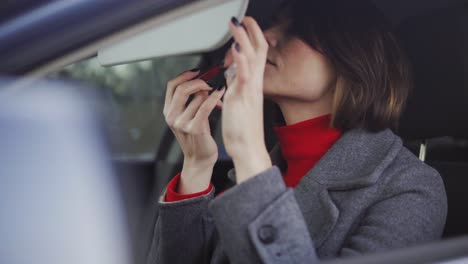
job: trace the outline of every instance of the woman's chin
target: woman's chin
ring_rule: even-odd
[[[263,96],[268,99],[272,99],[273,94],[274,96],[273,90],[272,92],[270,88],[269,90],[269,86],[265,84],[263,88]]]
[[[270,87],[275,83],[273,77],[272,79],[273,75],[269,73],[266,71],[265,70],[263,81],[264,85],[264,89],[262,90],[268,90],[268,87]]]

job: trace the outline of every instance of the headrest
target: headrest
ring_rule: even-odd
[[[439,11],[420,17],[414,17],[401,24],[398,31],[404,48],[407,52],[409,58],[413,65],[414,83],[414,88],[408,102],[406,110],[403,114],[400,126],[399,133],[403,138],[412,139],[423,139],[444,136],[450,136],[464,138],[468,138],[468,10],[467,4]]]

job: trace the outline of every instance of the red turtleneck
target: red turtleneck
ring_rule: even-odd
[[[326,115],[315,118],[291,125],[273,127],[278,138],[282,154],[287,164],[287,169],[283,174],[283,178],[287,187],[295,187],[306,173],[311,169],[340,137],[341,133],[336,129],[330,127],[330,121],[331,115]],[[213,186],[211,183],[205,191],[187,195],[183,195],[176,192],[180,178],[180,172],[171,180],[167,187],[166,198],[167,203],[195,197],[207,194],[212,190]]]
[[[287,169],[283,176],[286,186],[291,187],[295,187],[306,173],[313,167],[338,139],[342,134],[336,129],[330,128],[330,115],[326,115],[291,125],[285,126],[274,127],[281,149],[283,157],[287,163]]]

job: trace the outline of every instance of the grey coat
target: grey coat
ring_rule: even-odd
[[[160,213],[155,225],[154,237],[146,263],[316,263],[320,259],[351,256],[398,248],[439,239],[444,227],[447,210],[447,203],[443,182],[437,171],[421,162],[403,146],[400,138],[388,130],[377,133],[371,133],[360,130],[353,130],[344,134],[315,166],[306,174],[295,188],[286,188],[279,168],[285,168],[279,147],[275,147],[270,154],[275,166],[236,186],[214,198],[214,191],[203,196],[172,203],[164,202],[165,190],[158,201]],[[235,179],[235,172],[231,170],[228,177]]]

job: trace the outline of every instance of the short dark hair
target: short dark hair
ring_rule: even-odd
[[[356,128],[362,128],[372,131],[380,131],[387,128],[397,129],[400,116],[404,108],[411,86],[411,73],[408,61],[395,36],[391,25],[374,5],[364,0],[286,0],[279,17],[287,20],[287,33],[301,39],[311,47],[320,52],[331,62],[337,74],[337,84],[335,92],[332,116],[332,126],[344,131]]]

